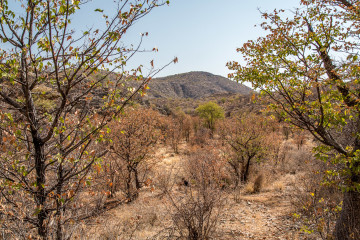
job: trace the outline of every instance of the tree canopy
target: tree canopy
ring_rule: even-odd
[[[328,176],[345,191],[342,212],[337,224],[335,234],[336,239],[360,238],[360,219],[359,214],[360,204],[360,164],[359,157],[360,153],[359,76],[359,65],[358,52],[360,44],[359,39],[359,1],[341,0],[303,0],[301,8],[297,9],[292,13],[292,17],[284,17],[284,10],[276,10],[272,13],[262,13],[267,22],[260,24],[269,34],[256,40],[251,40],[237,50],[243,54],[246,64],[242,65],[236,61],[228,63],[229,69],[235,72],[230,75],[240,82],[248,81],[265,96],[272,100],[271,109],[292,125],[309,131],[320,144],[316,149],[317,156],[322,159],[338,165],[340,171],[328,172]]]
[[[215,124],[216,120],[223,118],[224,118],[224,110],[217,104],[211,101],[200,105],[197,109],[196,107],[196,111],[199,115],[205,122],[206,127],[212,130],[216,129],[215,128]]]
[[[43,239],[50,237],[61,239],[70,238],[71,231],[63,232],[64,228],[70,228],[70,223],[91,217],[96,209],[83,211],[77,197],[85,188],[91,185],[89,174],[95,166],[101,165],[101,158],[107,151],[99,146],[103,141],[107,123],[120,114],[124,107],[135,94],[145,88],[153,73],[142,76],[140,67],[131,72],[127,72],[123,69],[130,58],[138,51],[139,45],[125,46],[121,40],[134,23],[149,13],[156,7],[168,3],[168,1],[147,0],[119,1],[111,16],[105,15],[101,9],[95,9],[95,16],[100,17],[99,23],[104,25],[98,29],[93,28],[75,29],[72,20],[76,19],[78,12],[88,1],[69,0],[23,1],[16,3],[3,0],[0,4],[0,75],[0,128],[2,152],[0,154],[0,202],[2,225],[15,238],[30,238],[35,235]],[[138,87],[128,94],[124,93],[124,82],[129,79],[138,80]],[[140,44],[143,37],[148,34],[142,34]],[[36,229],[37,233],[31,232]]]

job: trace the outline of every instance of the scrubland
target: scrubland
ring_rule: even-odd
[[[325,239],[331,235],[338,212],[341,196],[338,189],[324,184],[325,172],[330,166],[314,158],[312,151],[316,144],[312,137],[299,130],[287,128],[273,118],[259,113],[245,112],[216,122],[216,129],[208,129],[203,126],[201,119],[176,111],[171,116],[163,116],[151,110],[132,110],[123,122],[113,126],[111,135],[125,139],[120,143],[115,140],[107,144],[111,151],[103,160],[102,168],[97,170],[92,185],[93,197],[102,192],[103,197],[98,202],[101,211],[93,216],[69,225],[73,231],[71,237],[75,239]],[[150,129],[149,134],[124,137],[134,128],[144,133],[145,129]],[[125,160],[120,158],[119,153],[129,157]],[[127,149],[123,147],[127,144],[132,145]],[[122,151],[117,144],[122,144]]]

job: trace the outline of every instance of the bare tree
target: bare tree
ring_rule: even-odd
[[[179,119],[175,117],[171,116],[166,119],[167,124],[166,139],[170,144],[175,153],[179,153],[179,145],[182,139],[182,134],[181,123],[180,119]]]
[[[177,193],[166,192],[173,209],[172,219],[177,233],[182,237],[192,240],[204,240],[214,236],[219,218],[220,214],[222,211],[226,194],[222,189],[223,183],[222,162],[220,161],[217,153],[209,149],[205,150],[199,150],[189,156],[188,160],[184,169],[187,174],[188,184],[184,188],[183,193]]]

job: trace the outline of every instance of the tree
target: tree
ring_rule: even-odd
[[[147,161],[159,137],[158,129],[155,129],[159,114],[152,110],[139,108],[127,112],[125,116],[121,116],[119,122],[114,122],[110,125],[111,129],[111,136],[112,142],[110,148],[110,155],[112,160],[108,162],[106,169],[108,170],[107,177],[111,177],[109,183],[109,184],[115,191],[121,184],[128,200],[131,201],[137,194],[142,185],[142,179],[144,179],[147,173]],[[132,190],[135,184],[135,194]],[[144,170],[141,172],[140,167]],[[143,173],[143,177],[139,176]],[[110,193],[113,194],[114,190]]]
[[[196,111],[199,115],[205,122],[206,127],[213,131],[215,130],[215,124],[218,119],[220,119],[224,118],[224,111],[220,106],[215,103],[210,101],[210,102],[200,105],[197,109],[196,107]]]
[[[90,185],[91,173],[106,151],[100,147],[107,123],[121,112],[131,97],[144,88],[151,76],[140,76],[141,67],[130,73],[124,71],[125,64],[138,50],[140,46],[128,47],[121,42],[125,34],[135,22],[149,13],[156,7],[165,4],[160,1],[119,1],[117,10],[112,17],[105,15],[101,9],[95,9],[95,13],[104,18],[96,23],[105,26],[101,29],[83,29],[76,32],[72,27],[72,22],[76,20],[78,10],[88,1],[71,0],[22,1],[10,3],[6,0],[1,0],[0,5],[0,39],[2,43],[0,52],[0,126],[3,138],[0,171],[0,203],[2,226],[11,232],[13,238],[17,235],[24,238],[36,235],[42,239],[52,238],[61,239],[70,237],[71,231],[64,232],[64,226],[88,217],[92,213],[76,214],[76,211],[83,209],[75,201],[86,186]],[[139,86],[128,95],[121,94],[124,81],[130,78],[139,80]],[[37,234],[31,231],[36,228]]]
[[[170,142],[170,144],[175,153],[178,154],[179,152],[179,145],[182,139],[182,134],[181,123],[178,118],[177,118],[173,116],[168,116],[165,121],[166,121],[166,141]]]
[[[174,118],[176,118],[179,123],[180,126],[179,127],[183,137],[185,138],[186,142],[189,142],[192,128],[192,121],[191,117],[182,110],[181,109],[179,106],[173,113]]]
[[[249,81],[266,96],[272,100],[272,109],[282,116],[289,123],[299,128],[307,130],[319,142],[319,146],[315,149],[317,157],[338,165],[338,171],[328,171],[328,176],[333,183],[337,183],[344,192],[342,210],[334,231],[334,238],[339,239],[360,239],[360,163],[359,156],[360,152],[359,77],[359,69],[358,50],[360,45],[359,38],[359,1],[345,0],[305,0],[301,1],[303,8],[295,10],[292,17],[286,18],[282,16],[283,10],[275,11],[271,14],[263,13],[263,17],[268,20],[261,26],[270,33],[254,41],[250,41],[237,50],[242,53],[247,64],[243,66],[236,62],[228,63],[229,69],[236,71],[232,76],[240,82]]]
[[[229,148],[227,159],[229,165],[232,170],[235,177],[234,176],[235,189],[239,184],[241,182],[245,183],[249,180],[250,166],[255,162],[253,161],[259,162],[267,157],[271,156],[271,145],[269,139],[268,139],[270,135],[268,129],[269,125],[265,118],[252,113],[242,113],[242,114],[233,118],[224,120],[220,128],[221,135]],[[270,140],[274,142],[274,139]]]

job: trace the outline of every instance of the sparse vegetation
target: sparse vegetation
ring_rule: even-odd
[[[108,214],[94,214],[79,224],[72,235],[84,239],[122,238],[129,239],[218,239],[220,235],[225,239],[232,239],[232,231],[240,230],[246,232],[251,230],[241,224],[242,219],[252,219],[253,215],[244,213],[250,209],[261,209],[263,203],[270,212],[273,205],[278,207],[277,216],[292,216],[291,220],[297,227],[287,231],[288,234],[296,234],[305,231],[312,236],[329,236],[339,209],[339,192],[329,192],[326,186],[319,188],[318,182],[310,184],[306,183],[315,170],[321,173],[323,166],[310,164],[313,160],[311,149],[313,142],[308,135],[295,131],[286,139],[277,123],[267,116],[249,111],[234,114],[218,122],[218,128],[210,135],[210,129],[204,128],[199,118],[190,116],[178,109],[172,110],[172,115],[167,116],[142,106],[133,105],[126,110],[118,120],[109,125],[108,133],[104,132],[104,141],[108,138],[113,140],[97,146],[101,148],[106,147],[110,151],[103,157],[102,164],[94,164],[94,170],[89,175],[92,180],[88,190],[78,197],[79,205],[89,204],[85,212],[93,208],[112,212]],[[237,176],[229,157],[234,156],[245,157],[238,165],[240,174]],[[230,220],[233,207],[242,218]],[[227,225],[229,221],[236,221],[237,225]],[[231,144],[245,147],[233,149]],[[276,223],[281,225],[283,220],[279,218]],[[263,236],[275,230],[269,229]],[[248,163],[248,155],[253,156]],[[256,216],[265,221],[269,221],[260,216]],[[277,231],[271,234],[284,234]],[[285,202],[288,207],[281,207]]]
[[[252,113],[243,113],[243,114],[224,120],[220,127],[220,135],[225,143],[226,151],[225,149],[224,154],[230,167],[234,181],[234,188],[238,187],[240,183],[245,183],[248,181],[251,169],[253,165],[264,160],[271,160],[272,154],[272,145],[277,144],[271,136],[269,127],[271,120],[267,119],[263,116]],[[259,182],[256,186],[260,187]]]
[[[246,67],[232,61],[227,66],[236,73],[230,75],[239,81],[250,81],[261,92],[250,92],[249,88],[210,73],[194,72],[151,80],[155,72],[153,60],[149,74],[145,76],[141,67],[125,72],[126,63],[141,46],[124,47],[122,42],[128,29],[141,18],[168,1],[119,1],[117,11],[111,19],[101,8],[94,11],[103,15],[104,29],[85,29],[80,35],[70,30],[71,20],[88,1],[50,0],[46,1],[21,1],[19,5],[0,0],[0,103],[0,239],[141,239],[145,240],[276,239],[306,239],[347,240],[360,239],[360,133],[358,81],[358,64],[359,2],[347,0],[301,0],[303,6],[284,19],[281,11],[263,14],[267,22],[261,25],[270,34],[255,41],[250,41],[238,50],[245,55]],[[193,88],[188,84],[196,77]]]

